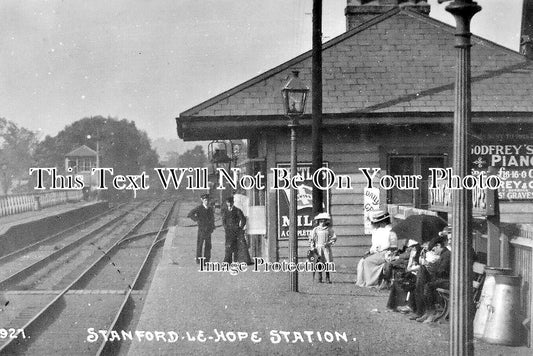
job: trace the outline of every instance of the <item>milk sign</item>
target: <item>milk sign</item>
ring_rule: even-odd
[[[298,239],[307,239],[313,227],[312,202],[312,191],[313,183],[312,178],[311,163],[298,163],[297,168],[297,174],[304,178],[300,184],[297,190],[297,233]],[[279,239],[288,239],[289,235],[289,216],[290,192],[290,188],[278,189],[278,233]],[[324,209],[329,212],[329,202],[330,192],[328,189],[324,195]],[[282,168],[290,171],[290,164],[277,164],[277,168]],[[323,167],[327,167],[327,163],[324,163]]]
[[[472,173],[486,172],[490,166],[496,167],[503,183],[499,190],[499,198],[503,200],[528,200],[533,199],[533,137],[529,137],[524,135],[517,135],[505,134],[507,135],[492,136],[482,140],[482,143],[471,145],[471,152]]]

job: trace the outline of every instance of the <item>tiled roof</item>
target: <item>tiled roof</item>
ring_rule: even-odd
[[[67,157],[96,157],[97,153],[97,152],[85,145],[83,145],[64,155]]]
[[[395,9],[364,24],[324,44],[323,49],[323,112],[327,114],[346,113],[361,113],[454,112],[455,50],[454,45],[454,28],[434,19],[412,11]],[[472,111],[477,112],[533,112],[533,63],[518,53],[473,35],[472,60]],[[311,85],[311,52],[307,52],[226,92],[212,98],[182,113],[181,118],[196,116],[240,116],[283,115],[283,110],[280,90],[293,69],[299,69],[301,79]],[[309,101],[306,111],[310,112],[312,106]]]

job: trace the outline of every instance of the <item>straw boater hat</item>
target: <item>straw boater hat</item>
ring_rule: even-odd
[[[372,223],[377,223],[382,221],[390,217],[389,213],[386,212],[381,210],[376,210],[378,211],[372,211],[369,216],[369,221]]]
[[[317,215],[314,218],[314,220],[331,220],[331,217],[329,213],[321,213]]]

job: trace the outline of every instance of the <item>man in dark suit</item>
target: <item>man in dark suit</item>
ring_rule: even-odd
[[[202,204],[196,207],[190,211],[187,217],[198,223],[197,245],[196,256],[196,262],[200,264],[199,257],[205,257],[205,262],[209,262],[211,257],[211,235],[215,228],[214,221],[214,210],[209,204],[209,195],[204,193],[201,197]]]
[[[234,201],[233,197],[228,197],[226,200],[226,205],[227,209],[224,211],[222,219],[225,230],[225,253],[224,262],[230,263],[237,259],[238,239],[246,224],[246,218],[241,210],[234,206]]]

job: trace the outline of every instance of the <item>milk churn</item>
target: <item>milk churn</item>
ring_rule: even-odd
[[[522,331],[520,304],[520,277],[507,275],[494,275],[495,280],[494,291],[491,303],[489,306],[489,313],[484,331],[483,340],[489,343],[513,346],[521,345]]]
[[[510,268],[492,267],[485,267],[485,278],[478,306],[473,323],[474,337],[478,338],[482,338],[485,330],[487,318],[489,314],[489,307],[491,303],[493,295],[495,283],[494,275],[510,275],[512,271]]]

